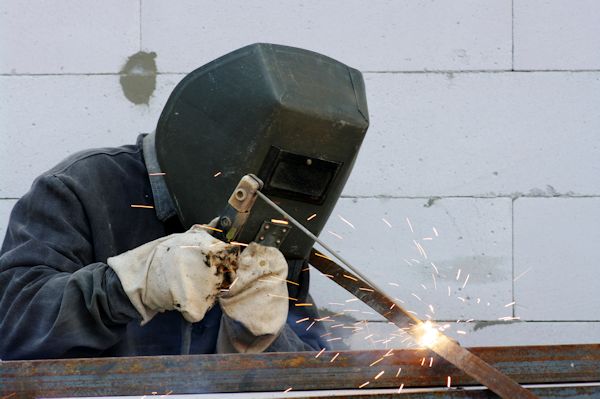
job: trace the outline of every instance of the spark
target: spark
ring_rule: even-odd
[[[429,367],[431,368],[433,363],[433,357],[430,357]]]
[[[374,378],[376,380],[383,375],[385,371],[383,370],[377,374]]]
[[[396,372],[396,377],[400,377],[399,376],[402,370],[401,366],[398,370],[397,374]]]
[[[282,278],[274,276],[269,276],[273,279],[279,280],[280,281],[284,281],[291,284],[298,286],[300,285],[299,283]]]
[[[318,214],[314,213],[313,214],[309,216],[306,220],[309,221],[315,218],[317,215]]]
[[[306,267],[304,268],[300,271],[305,272],[310,270],[310,267]]]
[[[271,222],[275,224],[283,225],[287,225],[290,223],[286,220],[280,219],[271,219]]]
[[[418,299],[419,301],[423,301],[422,300],[417,294],[413,293],[411,293],[411,295]]]
[[[139,208],[150,209],[154,209],[154,206],[148,205],[143,205],[133,204],[129,206],[132,208]]]
[[[341,340],[343,338],[339,337],[335,337],[337,338],[331,338],[327,340],[328,342],[337,340]]]
[[[460,277],[461,271],[460,267],[457,272],[456,279],[458,281]]]
[[[399,287],[399,284],[390,282],[390,283],[387,284],[397,287]]]
[[[420,324],[415,327],[415,329],[418,334],[418,338],[417,340],[418,344],[424,347],[429,347],[436,343],[439,337],[439,333],[430,321],[425,322]]]
[[[153,173],[149,173],[149,176],[164,176],[167,174],[163,172],[155,172]]]
[[[385,359],[383,358],[385,357],[382,357],[380,358],[369,365],[369,367],[371,367],[376,364]]]
[[[321,337],[325,337],[333,334],[330,332],[328,333],[326,333],[319,336]]]
[[[437,287],[435,275],[434,273],[431,273],[433,281],[434,286],[434,290],[437,290]]]
[[[354,277],[349,275],[343,274],[343,277],[356,281],[358,281],[358,279]]]
[[[414,233],[414,230],[412,225],[408,217],[406,217],[406,221],[412,233]]]
[[[221,175],[223,173],[220,171],[216,173],[212,176],[214,177],[217,177]]]
[[[356,298],[352,298],[347,300],[344,302],[348,302],[346,303],[351,302],[357,301],[360,299]]]
[[[318,354],[314,357],[317,358],[325,351],[325,348],[323,348],[317,353]]]
[[[432,304],[430,304],[429,306],[429,310],[430,309],[432,313],[435,313],[434,308]]]
[[[448,295],[450,298],[451,294],[451,289],[449,285],[448,287]]]
[[[370,334],[366,336],[365,335],[364,340],[366,340],[372,337],[374,334]]]
[[[388,357],[393,355],[393,349],[391,349],[382,357]]]
[[[315,321],[322,322],[320,321],[325,321],[330,318],[330,316],[326,316],[322,318],[315,319]]]
[[[426,237],[422,238],[423,241],[427,241],[432,240],[434,239],[431,237]]]
[[[506,317],[501,317],[497,319],[500,320],[505,321],[516,320],[520,320],[520,317],[516,317],[508,316]]]
[[[359,389],[364,387],[368,385],[370,382],[368,381],[359,386]]]
[[[392,310],[396,305],[394,302],[389,309]]]
[[[471,318],[471,319],[466,320],[465,323],[473,322],[475,320]]]
[[[342,236],[330,230],[327,230],[327,232],[339,239],[342,240],[343,238]]]
[[[285,390],[282,392],[285,393],[290,392],[292,389],[292,387],[290,387]]]
[[[397,301],[403,304],[405,303],[404,301],[398,298],[394,297],[393,299],[396,301]]]
[[[327,304],[332,305],[344,306],[345,305],[341,303],[331,302]]]
[[[447,388],[450,388],[451,386],[451,376],[447,376]]]
[[[350,222],[346,219],[340,215],[338,213],[338,218],[348,225],[353,229],[355,229],[355,226]]]
[[[307,332],[315,323],[315,321],[311,322],[311,323],[306,329]]]
[[[298,307],[310,307],[314,305],[311,303],[296,303],[295,306]]]
[[[434,234],[437,238],[439,235],[437,229],[434,227],[432,227],[432,229],[434,233]]]
[[[467,274],[467,276],[462,287],[464,289],[470,277],[470,274]]]
[[[232,283],[230,284],[229,289],[231,289],[238,280],[238,276],[236,276],[236,277]]]
[[[403,259],[405,262],[406,263],[410,266],[413,266],[412,263],[411,264],[408,260],[404,259]]]
[[[330,260],[332,259],[327,256],[318,252],[315,252],[315,255],[326,259]]]
[[[230,244],[235,245],[246,247],[250,244],[248,244],[235,241],[231,241]]]
[[[434,263],[432,262],[430,262],[430,263],[435,270],[436,274],[439,275],[439,273],[438,269]]]
[[[513,279],[513,283],[514,282],[516,281],[522,277],[531,270],[531,267],[529,268],[523,272]]]
[[[338,353],[340,352],[336,353],[330,361],[331,364],[337,357],[338,357],[340,353]]]
[[[392,227],[391,223],[386,220],[385,218],[381,218],[381,219],[389,228],[393,228]]]
[[[424,284],[420,284],[421,287],[425,290],[427,290],[427,288]]]
[[[359,290],[364,291],[370,292],[374,292],[374,290],[369,288],[361,287],[359,287]]]
[[[504,306],[505,308],[516,304],[516,301],[514,301],[505,305]]]
[[[425,357],[423,357],[421,362],[421,366],[424,366],[425,362]]]
[[[337,324],[329,327],[330,329],[339,327],[343,327],[344,326],[343,322],[342,324]]]
[[[220,232],[224,232],[222,231],[224,230],[220,229],[204,224],[196,224],[195,227],[198,227],[210,230]]]
[[[457,295],[457,298],[463,302],[466,302],[466,299],[462,297],[458,297]]]
[[[477,302],[478,305],[481,301],[481,298],[477,298],[476,302]]]
[[[282,298],[287,299],[291,301],[299,301],[297,300],[299,299],[290,297],[277,295],[275,294],[270,294],[269,292],[268,296]]]
[[[426,253],[424,249],[421,244],[420,244],[414,240],[413,241],[418,250],[425,259],[427,259],[428,258]]]
[[[404,384],[403,382],[398,389],[398,393],[401,393],[402,389],[403,391]]]
[[[456,330],[457,335],[458,334],[465,335],[467,334],[466,331],[462,330]]]

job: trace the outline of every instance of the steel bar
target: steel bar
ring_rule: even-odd
[[[283,391],[289,388],[297,390],[356,389],[366,381],[370,381],[369,388],[397,388],[402,384],[406,387],[446,387],[446,376],[452,376],[452,386],[480,385],[474,379],[427,349],[393,350],[393,356],[384,357],[389,351],[366,351],[324,352],[318,358],[316,352],[173,356],[16,361],[0,361],[0,398],[12,394],[11,398],[119,395],[184,394],[190,393]],[[600,344],[590,345],[470,348],[471,352],[520,383],[592,382],[600,380]],[[434,367],[421,366],[423,357],[433,357]],[[372,377],[382,371],[383,375],[376,380]],[[383,357],[375,366],[368,366]],[[397,378],[399,368],[403,369]]]
[[[404,329],[411,335],[417,334],[416,330],[419,325],[420,321],[406,328],[406,319],[414,317],[383,292],[357,276],[346,270],[332,260],[312,249],[309,263],[323,273],[330,276],[333,281],[347,290],[397,326]],[[506,399],[537,398],[534,394],[522,387],[512,379],[499,371],[446,336],[440,333],[436,336],[435,341],[428,346],[433,351],[486,386],[501,397]]]

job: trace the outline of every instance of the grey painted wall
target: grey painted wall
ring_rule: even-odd
[[[420,317],[435,319],[464,345],[503,345],[600,342],[600,275],[597,271],[600,250],[600,2],[592,0],[449,0],[415,1],[349,0],[281,2],[275,1],[192,1],[124,0],[47,2],[4,0],[0,3],[0,232],[3,237],[10,210],[37,175],[71,153],[85,148],[133,143],[139,133],[152,131],[171,88],[189,71],[237,47],[260,41],[298,46],[324,53],[364,71],[372,123],[352,177],[322,237]],[[315,271],[312,290],[317,304],[325,313],[340,313],[328,338],[336,348],[382,348],[410,344],[379,317]]]

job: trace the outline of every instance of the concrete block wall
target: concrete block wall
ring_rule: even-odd
[[[321,237],[420,317],[434,319],[464,345],[510,345],[600,342],[599,250],[600,228],[600,3],[593,0],[497,0],[367,1],[363,0],[231,2],[132,0],[38,2],[7,0],[0,2],[0,236],[4,235],[10,209],[36,176],[71,153],[85,148],[133,143],[139,133],[152,131],[171,88],[189,71],[233,49],[258,41],[292,45],[321,52],[363,71],[366,83],[372,124],[347,187]],[[389,324],[314,271],[312,293],[323,314],[345,313],[337,318],[355,329],[332,329],[331,345],[337,348],[379,348],[410,345]],[[142,76],[144,84],[128,84],[131,76]]]

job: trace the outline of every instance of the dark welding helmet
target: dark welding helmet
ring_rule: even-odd
[[[194,224],[208,222],[220,214],[243,175],[254,174],[263,181],[265,187],[261,191],[316,235],[320,233],[332,211],[347,180],[369,124],[363,77],[359,71],[321,54],[293,47],[262,43],[247,46],[225,55],[191,72],[176,87],[170,96],[159,119],[156,134],[156,145],[158,160],[181,222],[187,228]],[[254,242],[265,221],[282,217],[258,198],[236,241]],[[300,230],[292,228],[279,248],[288,259],[304,259],[314,243]]]

